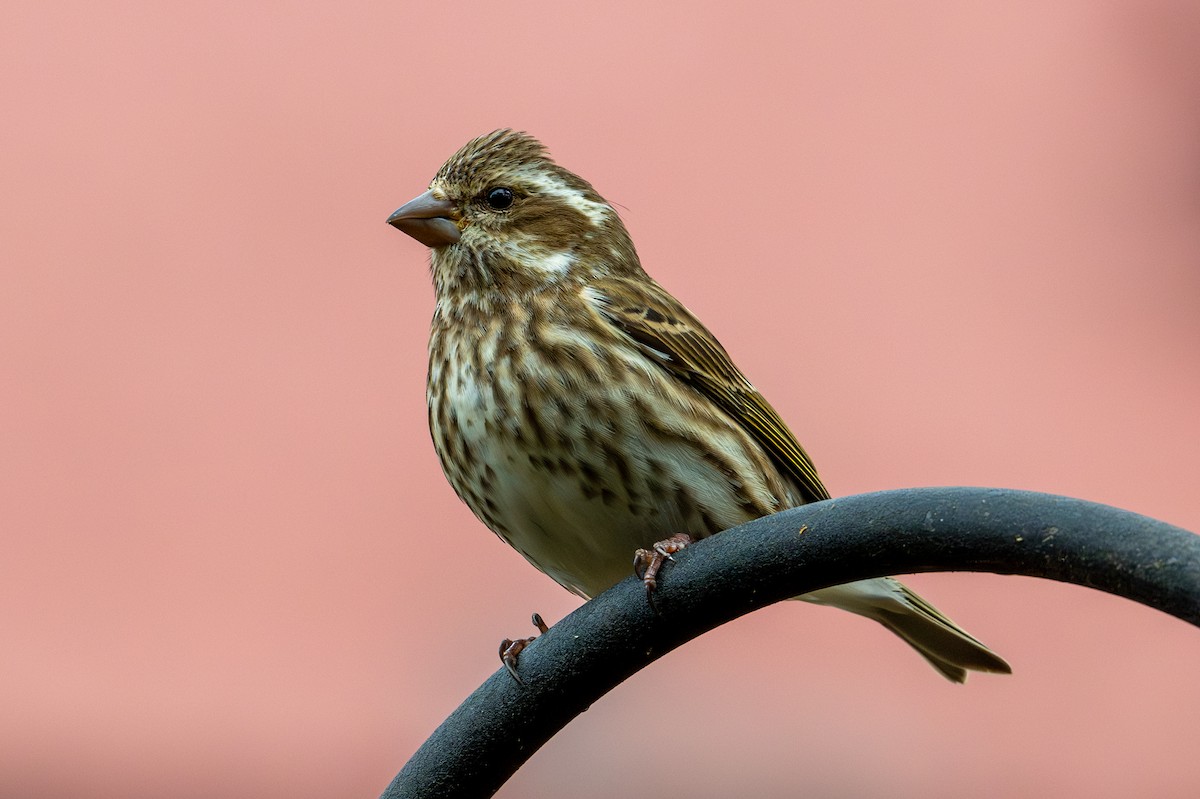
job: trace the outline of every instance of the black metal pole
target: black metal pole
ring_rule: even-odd
[[[521,654],[522,686],[499,669],[432,734],[383,793],[386,799],[489,797],[542,745],[579,713],[633,673],[694,637],[757,608],[827,586],[884,575],[937,571],[983,571],[1047,578],[1094,588],[1131,599],[1200,626],[1200,536],[1140,515],[1081,500],[1022,491],[975,488],[901,489],[835,499],[787,510],[691,545],[665,568],[652,609],[639,582],[627,579],[562,620]]]

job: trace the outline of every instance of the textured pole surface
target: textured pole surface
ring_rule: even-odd
[[[421,746],[383,794],[386,798],[490,797],[531,755],[579,713],[626,678],[688,640],[759,607],[831,585],[884,575],[939,571],[981,571],[1032,576],[1068,582],[1126,597],[1200,626],[1200,536],[1152,519],[1103,505],[1057,496],[1001,489],[941,488],[896,490],[827,500],[760,519],[689,546],[664,568],[652,609],[639,582],[629,578],[567,616],[520,655],[521,686],[501,668],[476,690]]]

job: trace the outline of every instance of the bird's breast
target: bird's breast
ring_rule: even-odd
[[[567,325],[534,327],[537,314],[515,309],[507,323],[435,325],[431,340],[428,394],[431,434],[445,474],[459,495],[482,521],[556,581],[583,596],[593,596],[628,574],[633,551],[680,531],[702,537],[783,507],[786,500],[763,477],[764,454],[724,414],[704,404],[632,346],[610,340],[605,330],[592,337]]]

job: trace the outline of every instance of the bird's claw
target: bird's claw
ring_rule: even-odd
[[[677,533],[664,540],[657,542],[649,549],[639,549],[635,552],[634,563],[634,572],[643,583],[648,597],[652,602],[652,596],[657,587],[657,576],[665,561],[674,561],[673,554],[680,551],[693,542],[693,538],[685,533]]]
[[[537,635],[526,638],[514,640],[505,638],[499,645],[499,656],[503,666],[518,684],[525,684],[517,670],[518,657],[523,650],[537,638]],[[531,621],[541,634],[548,632],[548,627],[539,613],[533,613]]]

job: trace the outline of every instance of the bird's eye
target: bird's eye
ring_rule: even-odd
[[[504,187],[498,187],[489,190],[486,194],[485,199],[488,206],[494,210],[504,210],[510,207],[514,200],[514,194],[511,189]]]

